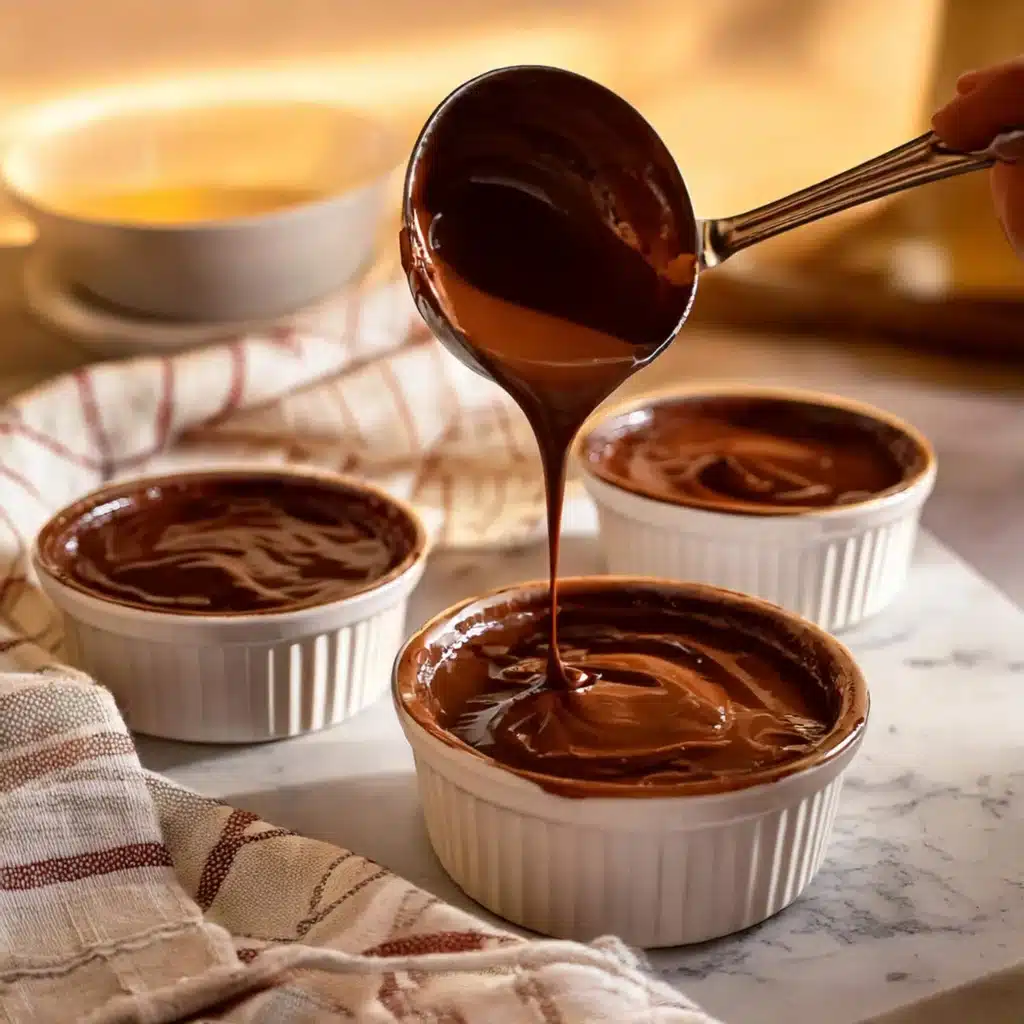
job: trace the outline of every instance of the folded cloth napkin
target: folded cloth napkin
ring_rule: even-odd
[[[263,334],[181,355],[91,366],[20,396],[0,410],[0,818],[0,1021],[28,1024],[83,1020],[99,1024],[218,1020],[288,1024],[334,1020],[447,1024],[625,1022],[708,1024],[709,1019],[680,994],[645,975],[632,955],[612,939],[594,943],[528,942],[486,927],[352,852],[302,838],[144,772],[108,691],[60,663],[60,622],[34,585],[28,554],[35,533],[51,512],[106,480],[127,475],[244,460],[318,464],[360,474],[413,501],[438,543],[458,546],[516,544],[543,531],[543,493],[528,431],[503,394],[441,352],[421,328],[402,280],[378,272],[349,294]]]

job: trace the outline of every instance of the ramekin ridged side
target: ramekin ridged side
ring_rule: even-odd
[[[886,609],[902,591],[909,571],[923,507],[935,484],[936,464],[930,454],[925,471],[906,488],[871,502],[791,515],[747,515],[698,508],[657,500],[615,485],[595,475],[580,458],[584,485],[597,507],[601,545],[609,572],[617,574],[657,575],[675,580],[707,583],[765,599],[836,633]],[[608,419],[625,411],[673,398],[739,394],[791,398],[847,408],[895,422],[895,418],[865,405],[814,392],[749,387],[682,391],[653,396],[610,411]]]
[[[444,869],[466,894],[495,914],[521,927],[559,938],[586,940],[613,933],[634,946],[653,948],[697,943],[740,931],[767,919],[793,902],[808,887],[824,858],[837,808],[844,771],[858,749],[863,734],[829,762],[766,785],[720,795],[653,798],[575,799],[558,796],[433,737],[399,706],[400,720],[414,753],[420,795],[430,841]]]
[[[406,601],[404,596],[389,607],[352,624],[278,641],[212,645],[201,642],[163,642],[125,636],[116,629],[102,629],[65,613],[65,652],[70,661],[111,690],[130,730],[148,735],[191,742],[246,743],[292,737],[338,724],[375,702],[387,689],[390,666],[404,636]],[[60,598],[44,585],[56,603]]]
[[[845,679],[849,688],[828,746],[786,771],[718,792],[683,783],[654,793],[621,794],[611,787],[592,788],[517,772],[474,750],[440,728],[421,689],[425,650],[443,658],[456,657],[461,615],[474,624],[474,637],[490,600],[507,609],[512,591],[535,596],[546,587],[545,581],[506,588],[445,610],[410,638],[394,663],[393,696],[399,720],[413,753],[428,837],[444,869],[466,894],[492,912],[521,927],[559,938],[584,940],[611,933],[638,947],[655,948],[697,943],[741,931],[772,916],[796,900],[812,881],[826,854],[845,773],[862,744],[870,711],[866,684],[849,651],[821,629],[761,600],[711,587],[631,577],[623,585],[664,587],[684,600],[700,598],[762,615],[790,641],[802,636],[831,679]],[[588,578],[562,580],[571,592],[587,586]]]
[[[33,559],[41,589],[63,613],[66,658],[112,692],[131,731],[181,741],[234,744],[267,741],[292,737],[340,723],[376,701],[388,688],[392,663],[404,638],[407,600],[424,572],[427,550],[423,527],[412,508],[385,495],[409,515],[421,539],[412,562],[398,575],[370,589],[339,601],[292,611],[228,616],[182,616],[121,605],[72,588],[50,573],[35,549]],[[347,484],[384,495],[358,481]]]
[[[659,502],[611,485],[588,473],[583,480],[597,507],[601,544],[609,572],[616,574],[658,574],[675,580],[701,582],[757,596],[779,605],[831,631],[841,631],[883,610],[900,594],[906,582],[919,525],[921,508],[932,484],[898,494],[902,500],[884,508],[865,509],[848,517],[772,517],[737,516]]]

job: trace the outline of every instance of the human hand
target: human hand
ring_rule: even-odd
[[[962,75],[956,83],[957,96],[933,115],[932,126],[937,135],[952,148],[960,150],[984,149],[997,134],[1008,129],[1024,127],[1024,55],[1008,62]],[[1019,256],[1024,260],[1024,163],[1011,164],[999,163],[991,171],[991,185],[996,213],[1012,245]]]

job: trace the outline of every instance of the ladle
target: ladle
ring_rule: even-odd
[[[689,314],[700,269],[715,267],[740,250],[804,224],[914,186],[991,166],[995,161],[1024,161],[1024,129],[1006,130],[982,150],[964,153],[947,148],[932,131],[855,167],[788,196],[734,217],[697,220],[684,180],[662,139],[635,109],[612,91],[575,73],[543,66],[515,66],[488,72],[456,88],[433,112],[414,146],[405,183],[401,240],[403,259],[419,309],[436,335],[466,364],[490,377],[465,341],[445,295],[431,271],[432,233],[431,212],[444,206],[440,192],[464,183],[491,183],[518,188],[571,217],[585,219],[592,228],[611,231],[637,250],[668,283],[664,300],[672,305],[656,323],[676,325],[642,361],[647,362],[670,341]],[[480,233],[494,232],[486,244],[505,247],[513,242],[493,225],[480,223]]]

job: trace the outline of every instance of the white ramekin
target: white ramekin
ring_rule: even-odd
[[[41,588],[63,613],[66,658],[111,690],[131,730],[149,735],[192,742],[249,743],[291,737],[337,724],[376,701],[387,690],[392,662],[404,636],[407,600],[425,570],[427,539],[421,520],[408,505],[363,482],[304,468],[245,468],[245,475],[306,478],[313,476],[376,495],[407,516],[416,541],[409,557],[376,587],[332,603],[278,613],[227,615],[181,615],[145,610],[105,600],[60,581],[41,556],[38,538],[32,558]],[[139,486],[140,481],[126,481],[97,491],[54,516],[51,523],[92,505],[104,495]],[[203,471],[198,475],[239,474],[238,468]]]
[[[656,575],[672,579],[706,583],[764,598],[831,631],[843,630],[883,610],[898,596],[907,578],[923,506],[935,485],[936,460],[930,443],[910,425],[884,411],[856,401],[812,391],[739,385],[707,385],[658,392],[615,407],[589,424],[575,447],[584,485],[597,507],[601,544],[610,573]],[[579,456],[592,433],[615,419],[657,404],[727,395],[788,399],[852,411],[894,427],[925,455],[923,470],[902,489],[879,498],[845,506],[786,515],[748,515],[698,508],[657,500],[609,483],[589,470],[586,459]]]
[[[856,681],[866,713],[843,741],[819,762],[770,782],[721,794],[644,797],[574,797],[557,795],[451,738],[441,739],[408,713],[404,696],[415,669],[412,657],[424,644],[452,642],[451,624],[463,613],[514,592],[543,591],[547,583],[525,584],[449,608],[410,639],[395,663],[394,696],[399,718],[413,752],[428,835],[443,868],[469,896],[495,914],[519,926],[554,937],[585,941],[610,933],[637,947],[652,948],[697,943],[750,928],[791,904],[809,884],[823,860],[838,805],[843,774],[862,743],[867,716],[867,688],[851,656],[831,635],[764,602],[708,587],[632,578],[625,582],[670,586],[681,594],[712,593],[717,601],[759,608],[814,645]],[[567,587],[587,584],[585,578],[561,582]]]

